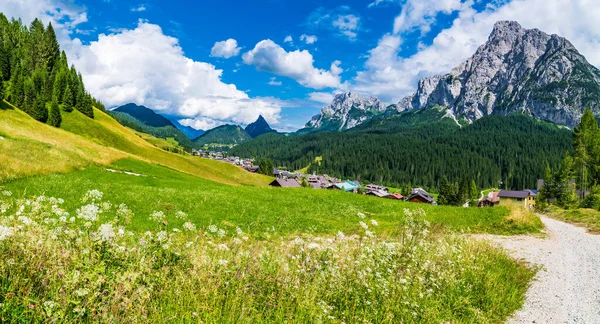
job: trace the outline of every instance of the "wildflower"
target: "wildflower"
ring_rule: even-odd
[[[237,235],[240,236],[244,233],[243,232],[241,228],[237,227],[236,230]]]
[[[367,228],[368,230],[368,225],[365,223],[361,221],[359,223],[362,228],[366,230]]]
[[[25,216],[20,216],[16,219],[22,222],[24,226],[30,225],[32,222],[33,221],[29,218]]]
[[[117,235],[119,236],[123,236],[125,233],[124,227],[120,226],[118,228]]]
[[[103,195],[104,194],[100,191],[96,189],[92,190],[90,190],[85,194],[83,198],[83,202],[86,202],[90,200],[93,202],[99,201],[102,199]]]
[[[176,214],[176,218],[179,219],[187,219],[187,214],[185,212],[181,211],[177,211]]]
[[[109,202],[104,202],[103,201],[102,206],[103,211],[107,211],[111,209],[112,208],[112,204]]]
[[[178,233],[181,231],[177,228],[173,228],[172,230],[174,233]]]
[[[337,234],[337,238],[341,239],[345,238],[345,234],[343,232],[339,231]]]
[[[372,237],[374,236],[373,232],[369,231],[365,231],[365,235],[368,237]]]
[[[186,248],[187,248],[191,247],[193,244],[193,242],[188,242],[185,244]]]
[[[219,229],[217,233],[218,236],[220,237],[224,237],[226,234],[225,230],[221,229]]]
[[[308,244],[307,247],[310,250],[316,249],[320,248],[320,245],[316,243],[312,242]]]
[[[89,291],[87,289],[83,288],[76,290],[75,293],[77,296],[81,297],[85,296],[89,294]]]
[[[157,233],[156,236],[157,241],[161,242],[166,240],[167,236],[167,232],[165,231],[161,231]]]
[[[67,220],[65,216],[61,216],[60,218],[59,216],[59,221],[63,223],[66,223]]]
[[[222,266],[226,266],[228,264],[228,260],[220,259],[219,261],[218,259],[218,264]]]
[[[108,223],[107,224],[103,224],[99,227],[98,232],[98,234],[100,238],[103,242],[108,242],[112,241],[115,237],[116,235],[112,224]]]
[[[139,243],[141,246],[145,246],[147,244],[146,240],[142,237],[141,239],[140,237]]]
[[[358,211],[357,215],[360,219],[364,219],[366,217],[363,213],[359,212]]]
[[[195,317],[199,316],[198,315],[198,313],[194,312],[192,312],[192,316]]]
[[[187,221],[187,222],[183,224],[183,226],[184,230],[189,231],[194,231],[196,230],[196,226],[192,223],[189,221]]]
[[[76,217],[71,217],[69,220],[70,223],[74,223],[76,219],[74,218]]]
[[[7,190],[3,190],[5,191],[2,191],[2,195],[7,197],[11,197],[12,196],[12,192]]]
[[[216,233],[219,229],[218,230],[217,226],[213,225],[210,225],[208,228],[208,230],[212,233]]]
[[[242,240],[247,241],[250,239],[246,236],[244,236],[243,235]]]
[[[378,226],[378,222],[376,220],[372,219],[371,222],[372,225],[374,226]]]
[[[12,227],[0,226],[0,241],[2,241],[4,240],[8,237],[12,236],[13,234],[14,229]]]
[[[238,245],[242,244],[243,242],[242,240],[236,237],[236,238],[233,239],[233,244]]]
[[[150,219],[150,220],[157,221],[155,222],[162,223],[165,219],[165,217],[164,212],[160,211],[155,211],[151,214]]]
[[[77,209],[77,217],[91,222],[94,222],[98,220],[98,215],[100,212],[100,210],[94,203],[87,205],[81,207],[81,208]]]
[[[116,212],[117,216],[124,217],[130,216],[132,213],[132,212],[125,203],[121,203],[118,207]]]
[[[219,250],[228,251],[230,250],[226,244],[219,244],[218,247]]]

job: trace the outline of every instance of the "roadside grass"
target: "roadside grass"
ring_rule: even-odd
[[[586,228],[590,233],[595,234],[600,234],[600,211],[593,209],[585,209],[583,208],[566,210],[558,207],[553,206],[544,214],[550,217],[573,224],[579,226]]]
[[[539,233],[544,227],[543,223],[534,211],[523,208],[520,203],[515,204],[511,201],[506,201],[501,205],[509,210],[509,214],[503,221],[502,227],[512,228],[512,234],[518,234]],[[499,208],[498,206],[493,208]]]
[[[169,223],[180,225],[174,214],[178,210],[185,211],[198,226],[219,225],[236,226],[259,233],[293,234],[298,233],[333,234],[339,231],[352,232],[360,230],[353,218],[359,213],[380,220],[380,234],[391,233],[404,216],[404,209],[414,210],[421,207],[436,230],[461,231],[467,233],[520,234],[526,229],[521,223],[504,221],[509,214],[508,208],[468,208],[422,205],[328,190],[276,188],[222,185],[160,166],[131,159],[123,159],[112,164],[109,168],[145,175],[141,176],[109,172],[106,167],[92,167],[71,173],[32,177],[0,184],[21,198],[36,195],[48,195],[66,199],[64,208],[70,212],[74,212],[81,198],[87,190],[97,189],[105,193],[107,199],[127,204],[137,215],[132,221],[132,228],[141,231],[149,230],[148,216],[155,211],[166,212]]]
[[[256,240],[263,234],[224,225],[198,226],[184,213],[177,213],[182,226],[165,225],[164,214],[155,213],[149,222],[152,228],[146,233],[130,232],[127,220],[134,212],[118,200],[108,200],[110,192],[88,191],[81,197],[72,196],[73,201],[43,196],[30,196],[26,199],[5,190],[0,192],[0,253],[4,256],[0,266],[0,322],[40,323],[45,322],[143,322],[158,323],[181,322],[238,323],[286,322],[455,323],[500,323],[523,305],[525,293],[535,271],[512,259],[502,250],[454,234],[432,235],[423,210],[405,211],[397,223],[394,238],[380,238],[377,223],[385,220],[372,215],[364,219],[358,214],[347,216],[360,230],[321,236],[299,232],[295,237],[270,234],[267,240]],[[71,215],[62,208],[74,203],[80,209]]]
[[[152,145],[118,123],[102,111],[94,109],[95,119],[90,119],[76,110],[70,113],[62,113],[63,121],[60,129],[37,122],[25,113],[3,101],[2,106],[11,109],[0,109],[0,135],[5,139],[0,141],[0,182],[36,175],[68,172],[95,164],[108,165],[117,160],[130,157],[167,166],[173,169],[213,181],[234,185],[245,185],[266,186],[272,179],[268,177],[250,173],[227,163],[167,152]]]

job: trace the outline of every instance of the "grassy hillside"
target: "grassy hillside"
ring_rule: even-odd
[[[0,133],[5,139],[0,141],[0,181],[26,176],[60,172],[66,172],[92,164],[109,164],[119,159],[131,157],[158,164],[213,181],[235,185],[266,185],[270,178],[246,172],[230,164],[167,152],[150,144],[100,110],[94,110],[95,119],[91,119],[77,111],[63,114],[61,130],[37,122],[16,108],[0,110]]]

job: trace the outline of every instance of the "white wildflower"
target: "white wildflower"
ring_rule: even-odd
[[[366,230],[367,228],[368,230],[368,225],[365,223],[361,221],[359,223],[362,228]]]
[[[184,230],[189,231],[194,231],[196,230],[196,226],[192,223],[189,221],[187,221],[187,222],[183,224],[183,226]]]
[[[188,242],[185,244],[186,248],[190,248],[193,244],[193,242]]]
[[[209,232],[214,233],[216,233],[219,229],[218,230],[217,226],[213,225],[210,225],[208,228]]]
[[[157,221],[155,222],[162,223],[165,219],[165,217],[164,212],[160,211],[155,211],[151,214],[150,219],[150,220]]]
[[[13,235],[14,230],[12,227],[0,226],[0,241],[2,241],[9,237]]]
[[[119,236],[123,236],[125,233],[124,227],[120,226],[118,228],[117,235]]]
[[[312,242],[308,244],[307,247],[310,250],[316,249],[320,248],[320,245],[316,243]]]
[[[220,259],[219,261],[218,259],[218,264],[222,266],[226,266],[227,265],[229,261],[228,260]]]
[[[187,214],[185,212],[181,211],[177,211],[176,214],[176,218],[179,219],[187,219]]]
[[[75,217],[71,217],[69,220],[70,223],[74,223],[76,220],[76,218]]]
[[[337,238],[342,239],[346,238],[345,237],[345,234],[343,232],[339,231],[337,234]]]
[[[224,237],[226,235],[226,231],[222,229],[219,229],[217,233],[218,236],[220,237]]]
[[[372,219],[371,222],[372,225],[374,226],[378,226],[378,222],[376,220]]]
[[[104,211],[108,211],[112,208],[112,204],[109,202],[103,202],[102,205],[102,210]]]
[[[92,203],[92,204],[87,205],[80,207],[82,208],[77,209],[77,217],[91,222],[94,222],[98,220],[98,215],[100,211],[99,207]]]
[[[365,235],[368,237],[372,237],[374,236],[373,232],[367,230],[366,232],[365,230]]]
[[[104,194],[100,191],[96,189],[92,190],[90,190],[85,194],[83,198],[83,202],[91,201],[94,202],[99,201],[102,199],[103,195]]]
[[[65,216],[61,216],[60,218],[59,216],[59,221],[63,223],[66,223],[67,219]]]
[[[132,212],[128,207],[126,204],[121,203],[118,207],[116,212],[117,216],[122,217],[126,217],[131,215],[132,213]]]
[[[16,219],[21,222],[26,226],[31,224],[32,222],[33,221],[29,218],[25,216],[20,216]]]
[[[233,239],[233,244],[238,245],[242,244],[243,242],[242,240],[236,237],[236,238]]]
[[[246,236],[244,236],[243,235],[242,240],[247,241],[250,239]]]
[[[97,233],[100,239],[105,242],[109,242],[113,240],[116,236],[114,229],[112,224],[108,223],[100,225],[100,226]]]
[[[7,190],[3,190],[5,191],[2,191],[2,195],[7,197],[11,197],[12,196],[12,192]]]
[[[228,246],[225,244],[220,244],[217,246],[219,250],[225,251],[229,251],[230,250]]]
[[[237,227],[236,230],[236,232],[238,236],[242,236],[243,232],[241,228],[239,227]]]
[[[360,212],[358,212],[357,215],[360,219],[364,219],[366,217],[365,214],[364,214]]]
[[[167,238],[167,232],[165,231],[161,231],[157,233],[156,236],[157,241],[162,242],[166,240]]]
[[[74,292],[77,296],[81,297],[85,296],[89,294],[89,290],[85,288],[80,288],[82,289],[79,289]]]
[[[172,230],[174,233],[178,233],[181,231],[177,228],[173,228]]]

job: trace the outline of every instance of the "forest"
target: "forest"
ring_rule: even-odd
[[[0,98],[5,99],[39,121],[59,127],[61,122],[60,108],[67,113],[75,109],[93,119],[93,107],[104,110],[104,106],[90,95],[85,89],[81,74],[73,66],[69,66],[65,52],[61,51],[52,24],[45,25],[36,18],[29,27],[23,25],[21,20],[9,20],[0,12]]]
[[[518,190],[535,187],[537,179],[543,177],[547,165],[557,169],[566,153],[572,150],[572,134],[570,130],[523,115],[491,116],[479,120],[470,125],[460,125],[450,118],[442,118],[443,114],[439,110],[425,109],[382,119],[376,119],[349,131],[338,133],[322,133],[299,136],[286,136],[268,134],[234,147],[229,154],[259,158],[266,157],[272,159],[277,167],[297,170],[310,165],[309,171],[345,178],[350,178],[400,188],[410,184],[437,192],[444,177],[450,182],[458,182],[465,178],[474,180],[478,188],[494,187]],[[316,157],[322,157],[321,163],[314,163]]]

